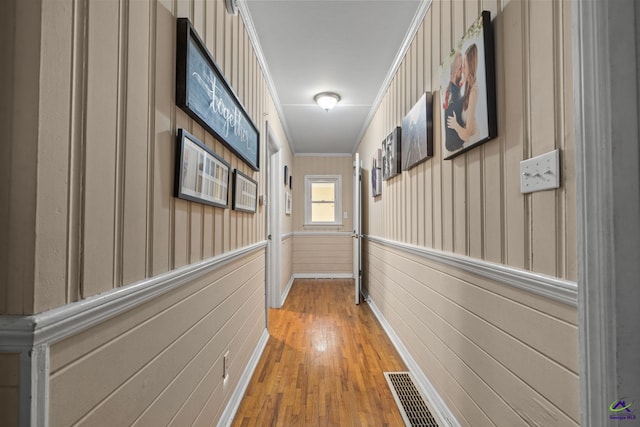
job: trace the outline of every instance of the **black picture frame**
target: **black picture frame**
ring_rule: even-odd
[[[286,164],[284,167],[284,173],[283,171],[284,177],[284,185],[287,186],[288,184],[288,176],[289,178],[288,171],[288,167]]]
[[[495,74],[495,51],[492,25],[489,11],[483,11],[479,17],[470,27],[445,60],[441,69],[441,94],[440,105],[442,149],[444,159],[451,159],[496,137],[497,133],[496,91]],[[475,74],[475,81],[470,84],[464,73],[471,75]],[[470,66],[470,71],[464,68]]]
[[[290,174],[289,179],[289,188],[291,191],[292,187],[292,177]]]
[[[382,172],[381,168],[382,158],[382,149],[376,149],[371,158],[371,194],[373,198],[380,196],[382,193]]]
[[[176,70],[176,104],[200,125],[224,144],[253,170],[259,170],[260,150],[260,137],[259,132],[248,113],[227,81],[203,42],[187,18],[177,18]]]
[[[432,92],[425,92],[402,120],[402,145],[401,149],[402,157],[402,170],[408,170],[433,156],[433,113]]]
[[[233,210],[251,213],[255,213],[257,209],[257,203],[258,199],[257,192],[258,186],[255,180],[236,169],[234,169],[233,176],[234,185],[232,203]]]
[[[401,158],[402,128],[398,126],[382,141],[382,180],[386,181],[391,178],[400,174],[402,166]]]
[[[177,148],[175,170],[175,196],[182,199],[222,208],[228,208],[229,178],[230,164],[200,141],[184,129],[178,129],[177,136]]]

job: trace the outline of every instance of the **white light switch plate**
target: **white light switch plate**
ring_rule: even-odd
[[[520,162],[521,193],[527,193],[550,189],[559,188],[560,182],[559,150],[555,150]]]

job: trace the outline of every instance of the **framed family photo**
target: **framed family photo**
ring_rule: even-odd
[[[229,171],[230,167],[229,163],[210,149],[195,137],[183,129],[179,129],[176,160],[175,177],[175,195],[179,198],[224,208],[228,206]]]
[[[388,135],[382,143],[382,179],[385,181],[399,174],[402,166],[401,161],[401,127],[398,126]]]
[[[497,136],[497,124],[495,82],[494,48],[490,12],[484,10],[479,18],[473,23],[442,65],[440,78],[441,82],[441,131],[443,155],[444,159],[450,159],[471,149]]]
[[[374,153],[371,157],[371,193],[373,197],[381,196],[382,192],[382,178],[381,165],[382,149],[376,149]]]
[[[433,114],[432,95],[430,92],[426,92],[411,109],[407,115],[402,119],[402,170],[408,170],[429,158],[433,156]]]

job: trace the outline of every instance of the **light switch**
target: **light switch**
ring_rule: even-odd
[[[348,212],[346,211],[343,212],[343,217],[344,219],[348,219]]]
[[[527,193],[551,189],[559,188],[560,182],[559,150],[555,150],[520,162],[521,193]]]

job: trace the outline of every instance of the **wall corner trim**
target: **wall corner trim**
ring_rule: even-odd
[[[390,240],[373,236],[365,235],[366,240],[416,255],[426,259],[454,267],[506,285],[515,287],[577,308],[578,300],[578,283],[561,279],[486,261],[450,253]]]

